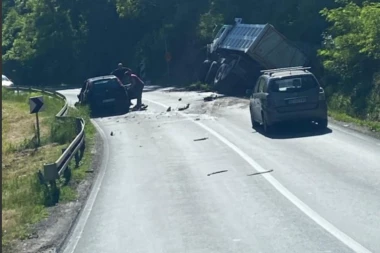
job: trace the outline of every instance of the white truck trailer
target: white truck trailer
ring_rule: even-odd
[[[301,66],[305,66],[308,62],[306,55],[298,48],[281,34],[270,24],[243,24],[241,18],[235,18],[235,25],[223,25],[217,34],[212,43],[207,45],[208,53],[207,59],[204,61],[199,74],[199,81],[214,85],[219,92],[231,95],[235,95],[243,93],[248,88],[252,88],[261,71],[259,70]]]

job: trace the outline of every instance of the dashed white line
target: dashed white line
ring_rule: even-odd
[[[371,253],[371,251],[366,248],[349,236],[340,230],[309,207],[308,205],[303,202],[293,194],[278,181],[274,177],[269,174],[262,174],[262,178],[263,177],[280,193],[285,197],[306,215],[332,235],[351,249],[355,252],[362,253]],[[249,156],[235,145],[229,141],[224,137],[212,129],[198,121],[191,121],[207,131],[218,139],[233,150],[255,169],[259,172],[265,172],[266,170],[262,167]],[[143,99],[151,103],[167,108],[168,106],[158,102],[148,99]],[[191,118],[183,112],[178,112],[178,114],[186,118]]]

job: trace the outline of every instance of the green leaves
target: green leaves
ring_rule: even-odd
[[[380,102],[377,96],[373,95],[374,90],[378,88],[375,72],[379,72],[380,60],[380,3],[365,2],[361,5],[352,2],[340,1],[346,5],[331,10],[323,9],[320,14],[332,25],[326,31],[324,35],[324,47],[317,52],[322,61],[327,74],[327,82],[332,75],[338,78],[338,83],[328,84],[333,87],[333,92],[342,92],[342,95],[348,96],[356,113],[362,114],[380,110]],[[374,101],[377,101],[378,107],[373,107]]]
[[[218,32],[217,27],[223,24],[223,15],[216,13],[215,15],[209,12],[201,15],[198,27],[198,34],[201,40],[205,41],[206,43],[212,40],[215,35],[215,32]]]

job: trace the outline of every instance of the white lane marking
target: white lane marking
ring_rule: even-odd
[[[328,232],[339,240],[355,252],[366,253],[371,253],[371,251],[366,248],[336,227],[313,210],[309,206],[303,202],[293,194],[278,181],[274,177],[269,174],[262,174],[261,176],[265,178],[273,187],[291,202],[305,214]],[[233,150],[245,160],[249,164],[255,169],[259,172],[264,172],[267,171],[251,158],[251,157],[241,150],[235,145],[219,134],[215,131],[198,121],[193,121],[193,122],[213,135]],[[167,108],[168,106],[158,102],[148,99],[144,99],[147,101],[160,106]],[[189,118],[185,113],[179,112],[177,113],[184,117]]]
[[[100,167],[100,171],[89,197],[86,202],[85,206],[71,235],[69,240],[66,245],[66,247],[63,252],[66,253],[71,253],[75,252],[75,250],[81,237],[90,214],[95,202],[105,174],[107,170],[107,166],[109,159],[109,146],[107,138],[104,132],[97,123],[95,120],[91,120],[95,127],[99,132],[104,143],[101,166]]]

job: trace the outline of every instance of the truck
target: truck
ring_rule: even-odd
[[[198,78],[200,82],[213,85],[218,92],[230,95],[234,95],[243,94],[246,89],[252,89],[262,69],[273,69],[289,67],[305,66],[308,62],[306,55],[296,46],[270,24],[243,24],[241,18],[235,18],[235,24],[231,25],[223,25],[216,35],[212,43],[207,45],[207,56],[200,69]]]

